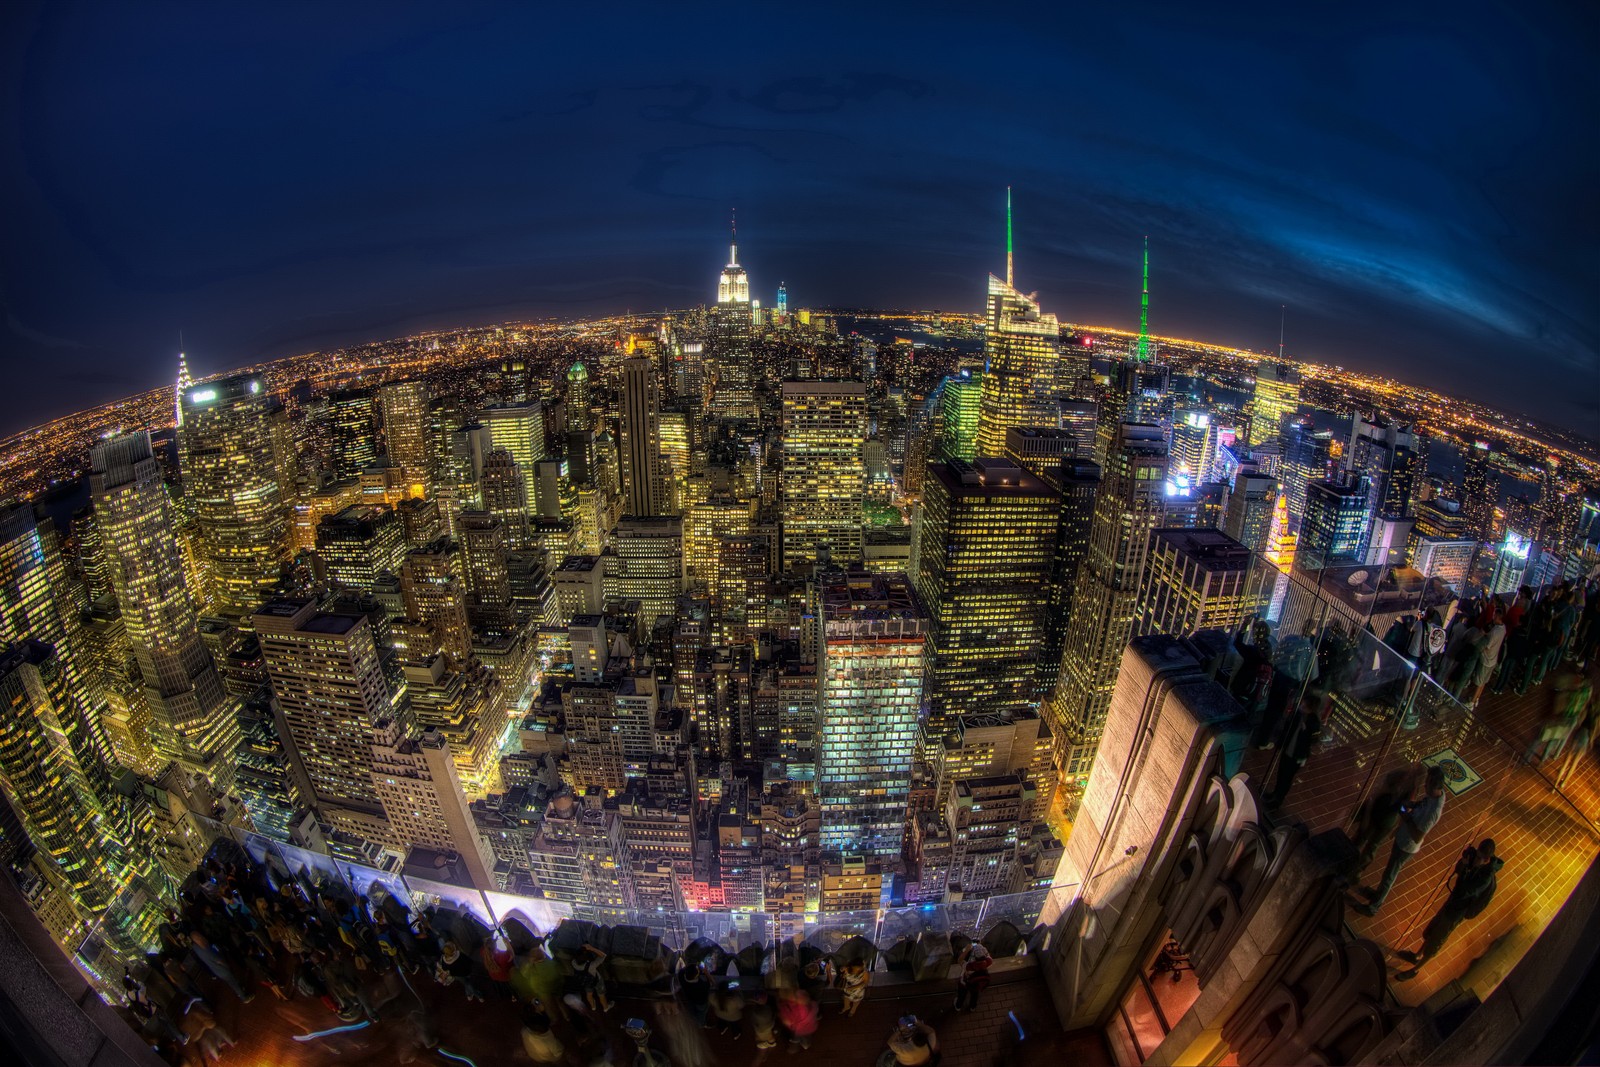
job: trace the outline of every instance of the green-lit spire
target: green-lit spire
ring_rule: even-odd
[[[1148,237],[1145,236],[1143,258],[1143,284],[1141,298],[1140,331],[1136,356],[1139,361],[1144,362],[1150,360],[1150,351],[1148,327],[1149,293],[1149,272]]]
[[[1006,280],[1008,286],[1014,287],[1013,256],[1012,208],[1011,199],[1011,186],[1007,187],[1006,240],[1007,269]]]

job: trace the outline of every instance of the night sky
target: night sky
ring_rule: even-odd
[[[1595,433],[1600,421],[1600,4],[1108,4],[1100,14],[1072,5],[583,4],[9,3],[0,15],[3,363],[0,433],[172,380],[180,328],[196,373],[434,326],[690,306],[710,300],[726,252],[728,207],[738,206],[741,257],[764,304],[786,280],[792,305],[981,309],[986,271],[1003,271],[1003,187],[1015,186],[1018,283],[1065,320],[1136,326],[1140,237],[1151,239],[1153,331],[1265,349],[1277,343],[1280,304],[1288,304],[1289,354],[1413,379]]]

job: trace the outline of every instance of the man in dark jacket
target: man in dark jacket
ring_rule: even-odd
[[[1497,887],[1497,873],[1504,864],[1495,854],[1495,841],[1486,838],[1475,848],[1466,848],[1455,866],[1454,883],[1446,900],[1425,929],[1420,952],[1398,951],[1397,957],[1413,964],[1412,969],[1396,974],[1396,980],[1405,981],[1414,978],[1422,964],[1436,955],[1462,920],[1478,917],[1491,901]]]

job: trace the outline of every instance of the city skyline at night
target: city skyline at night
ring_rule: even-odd
[[[1591,994],[1600,960],[1600,416],[1592,184],[1600,175],[1593,65],[1600,15],[1565,9],[1197,9],[968,12],[957,7],[552,10],[483,2],[448,9],[213,5],[20,2],[1,15],[0,188],[6,391],[0,420],[0,1045],[15,1063],[141,1067],[569,1063],[688,1067],[787,1059],[894,1067],[1581,1063],[1600,1047]]]

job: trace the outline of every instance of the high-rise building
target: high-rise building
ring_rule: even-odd
[[[816,586],[821,629],[819,742],[816,792],[821,809],[821,848],[830,851],[848,851],[876,858],[895,858],[901,850],[926,665],[929,622],[909,580],[903,576],[832,570],[819,573]]]
[[[1200,485],[1211,466],[1212,458],[1209,450],[1215,439],[1210,432],[1211,414],[1206,410],[1185,409],[1174,412],[1170,449],[1169,477],[1185,475],[1189,485]]]
[[[482,476],[482,499],[483,509],[498,518],[505,530],[508,549],[512,551],[522,551],[531,547],[531,517],[527,503],[530,496],[527,483],[533,472],[524,472],[507,449],[496,447],[484,457]]]
[[[174,533],[173,509],[147,432],[103,439],[92,450],[91,494],[110,566],[112,585],[139,673],[142,700],[150,716],[150,741],[163,759],[176,759],[187,774],[206,777],[216,789],[226,789],[232,773],[232,754],[238,738],[236,717],[213,661],[200,636],[197,616]]]
[[[975,375],[969,370],[965,368],[957,374],[947,377],[943,382],[940,405],[940,445],[942,458],[970,461],[976,456],[976,443],[980,421],[983,384],[983,373]]]
[[[843,565],[861,556],[865,469],[863,455],[869,418],[866,388],[862,383],[837,381],[788,382],[782,385],[783,448],[781,482],[783,526],[782,563],[784,571],[826,559]]]
[[[1058,420],[1053,387],[1060,340],[1060,327],[1054,314],[1042,314],[1038,302],[991,275],[989,279],[985,332],[986,365],[982,379],[979,423],[975,453],[986,455],[1003,455],[1006,430],[1014,426],[1051,426]]]
[[[498,888],[493,876],[494,859],[487,841],[478,833],[451,754],[451,748],[444,735],[433,730],[415,734],[397,720],[380,720],[372,728],[369,761],[371,780],[388,822],[386,845],[404,856],[420,848],[460,856],[465,874],[475,888],[482,890]]]
[[[292,744],[291,760],[323,818],[336,828],[374,842],[386,841],[389,831],[384,808],[372,775],[374,731],[380,721],[398,719],[394,698],[383,671],[373,629],[365,615],[320,612],[315,602],[276,600],[264,604],[251,619]]]
[[[192,508],[200,536],[200,547],[212,585],[209,597],[220,614],[239,618],[250,614],[277,584],[290,555],[289,513],[279,482],[272,433],[271,411],[277,406],[258,374],[236,375],[193,388],[181,396],[183,420],[180,436],[186,504]]]
[[[1161,524],[1168,449],[1160,426],[1127,422],[1119,425],[1096,498],[1086,555],[1078,573],[1064,641],[1059,682],[1047,705],[1047,721],[1057,741],[1060,766],[1067,779],[1080,782],[1086,778],[1093,760],[1124,646],[1132,632],[1137,596],[1151,531]]]
[[[1264,552],[1278,494],[1278,484],[1274,479],[1260,472],[1253,463],[1236,470],[1223,511],[1223,532],[1241,543],[1249,550],[1256,553]]]
[[[428,659],[436,652],[444,652],[456,666],[464,665],[470,657],[471,634],[467,609],[468,593],[463,573],[464,564],[458,544],[446,538],[440,538],[412,551],[405,556],[400,572],[402,595],[407,617],[420,623],[432,635],[431,647],[411,649],[412,658]]]
[[[1489,541],[1494,535],[1494,514],[1500,498],[1499,476],[1490,466],[1491,449],[1489,443],[1475,440],[1472,445],[1464,450],[1464,467],[1460,492],[1461,510],[1467,521],[1469,534],[1480,542]]]
[[[1249,404],[1250,423],[1249,432],[1249,444],[1256,445],[1277,440],[1282,430],[1284,422],[1298,411],[1301,380],[1300,371],[1292,365],[1279,361],[1263,360],[1257,365],[1254,394]]]
[[[359,592],[372,592],[380,575],[395,575],[399,573],[406,549],[402,524],[394,510],[384,505],[355,505],[322,520],[317,529],[317,553],[326,568],[330,583]]]
[[[1058,487],[1060,498],[1054,554],[1047,583],[1043,633],[1036,668],[1036,692],[1047,695],[1058,681],[1067,625],[1070,618],[1078,571],[1089,545],[1095,501],[1101,478],[1099,465],[1087,459],[1074,458],[1062,462],[1054,477],[1044,479]]]
[[[1368,496],[1364,485],[1341,485],[1325,479],[1308,484],[1306,507],[1302,519],[1296,556],[1296,569],[1313,572],[1329,567],[1359,562],[1368,524]]]
[[[754,318],[747,273],[737,260],[736,235],[730,250],[730,260],[719,276],[716,305],[710,312],[709,365],[710,373],[705,383],[708,413],[718,419],[753,419],[757,415],[754,387],[754,359],[752,349]]]
[[[1012,461],[982,457],[971,463],[956,461],[931,464],[926,477],[912,577],[930,622],[932,663],[928,682],[929,722],[936,729],[951,717],[983,712],[1020,712],[1036,702],[1035,679],[1059,517],[1059,494],[1042,480]]]
[[[327,398],[326,422],[329,442],[329,454],[335,476],[339,478],[355,478],[377,462],[375,403],[372,391],[352,389],[332,393]]]
[[[1368,523],[1364,529],[1359,554],[1365,562],[1382,562],[1370,558],[1374,535],[1380,530],[1378,520],[1410,519],[1415,485],[1425,472],[1424,440],[1408,426],[1396,425],[1375,417],[1368,419],[1357,413],[1353,418],[1351,439],[1344,453],[1344,464],[1349,480],[1359,480],[1366,490]]]
[[[1331,453],[1333,436],[1331,431],[1316,431],[1308,420],[1296,420],[1289,423],[1282,437],[1284,447],[1281,484],[1290,512],[1297,522],[1305,507],[1307,485],[1314,481],[1326,479],[1330,476]]]
[[[426,382],[414,379],[383,385],[379,391],[379,401],[383,422],[388,461],[402,469],[413,494],[419,496],[430,482],[429,417],[429,399]]]
[[[589,393],[590,377],[587,367],[580,361],[576,361],[569,369],[567,375],[567,392],[565,400],[565,430],[568,435],[585,433],[592,429],[593,417],[590,407],[591,401]]]
[[[624,837],[623,821],[617,810],[604,807],[600,795],[575,798],[569,790],[563,790],[552,797],[530,851],[531,874],[536,885],[547,899],[574,904],[581,915],[597,918],[635,908],[637,902],[628,847]]]
[[[1233,538],[1215,529],[1172,528],[1153,530],[1136,603],[1135,634],[1188,635],[1202,629],[1234,630],[1247,615],[1258,614],[1263,606],[1258,591],[1259,581],[1252,583],[1253,557],[1249,549]]]
[[[660,617],[672,617],[683,588],[683,523],[677,516],[624,516],[611,532],[611,544],[606,556],[605,593],[608,602],[638,601],[646,633]]]
[[[687,507],[684,513],[684,566],[685,588],[692,593],[705,594],[716,584],[720,539],[727,537],[741,537],[751,533],[753,511],[751,503],[728,493],[718,492]]]
[[[458,524],[468,595],[468,613],[474,625],[492,629],[506,628],[511,622],[511,593],[508,557],[509,551],[504,525],[491,513],[480,511],[468,511],[461,514]]]
[[[620,448],[626,513],[635,516],[653,516],[667,514],[667,487],[662,476],[661,461],[661,446],[658,421],[659,397],[653,360],[643,357],[625,359],[622,364],[621,433]]]
[[[503,448],[511,455],[524,479],[525,504],[528,515],[539,514],[536,474],[538,462],[545,458],[545,423],[542,405],[536,401],[523,405],[488,408],[481,413],[480,420],[489,432],[492,448]]]

